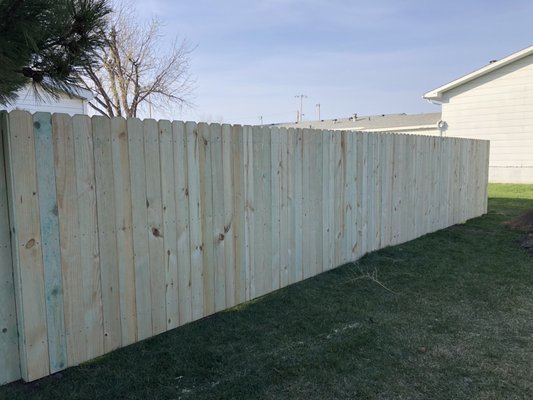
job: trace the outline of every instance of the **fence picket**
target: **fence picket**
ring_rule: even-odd
[[[44,285],[44,266],[42,257],[38,191],[36,171],[35,145],[33,131],[33,120],[29,113],[21,111],[11,111],[9,115],[9,119],[4,136],[9,209],[9,221],[13,234],[11,239],[18,327],[21,375],[24,380],[29,381],[48,375],[49,371],[49,363],[48,342]]]
[[[163,218],[163,240],[165,263],[166,310],[166,329],[172,329],[179,326],[178,285],[178,268],[177,245],[176,212],[175,181],[175,167],[172,126],[170,121],[159,120],[160,148],[161,176],[162,206]]]
[[[131,185],[130,174],[127,124],[125,118],[113,118],[111,121],[112,161],[115,203],[115,230],[116,234],[120,303],[120,314],[122,338],[122,345],[130,344],[137,341],[137,333],[134,262],[133,243]]]
[[[139,341],[152,336],[152,307],[150,277],[150,265],[148,239],[148,229],[146,199],[146,174],[144,148],[144,133],[142,123],[139,119],[127,119],[128,137],[128,148],[130,161],[131,199],[132,209],[133,247],[135,280],[137,336]]]
[[[94,150],[91,120],[86,116],[76,115],[73,119],[74,145],[78,199],[80,242],[80,267],[82,271],[84,319],[85,323],[86,351],[87,360],[104,354],[104,340],[101,287],[101,275],[99,257],[95,171],[93,154]]]
[[[33,118],[36,153],[37,180],[39,193],[39,211],[41,227],[43,260],[44,266],[44,278],[46,302],[50,365],[50,372],[54,373],[64,368],[67,364],[67,348],[65,330],[65,321],[63,283],[63,278],[61,270],[61,251],[59,241],[58,205],[56,190],[56,170],[54,164],[54,145],[52,135],[52,123],[50,113],[35,113]]]
[[[112,170],[111,125],[110,120],[104,117],[93,117],[92,123],[94,142],[94,158],[96,185],[97,203],[98,238],[100,259],[101,287],[103,310],[104,340],[104,351],[108,352],[120,347],[122,338],[120,312],[119,280],[117,250],[117,240],[115,228],[115,205],[114,180]]]
[[[179,323],[182,325],[192,320],[191,295],[191,267],[190,244],[189,205],[188,170],[187,147],[187,139],[185,133],[185,126],[183,122],[174,121],[172,124],[173,136],[174,167],[175,179],[176,219],[177,238],[178,284]]]
[[[164,332],[167,326],[166,313],[166,275],[164,246],[164,242],[161,177],[160,149],[158,125],[156,121],[150,119],[144,121],[143,130],[146,176],[146,200],[148,231],[148,241],[150,265],[151,298],[152,314],[152,335]]]
[[[9,129],[7,112],[0,112],[0,221],[2,222],[0,226],[0,321],[2,321],[2,333],[0,336],[0,368],[0,385],[14,381],[21,378],[17,321],[15,298],[15,289],[13,277],[13,262],[10,235],[8,200],[8,191],[5,166],[4,149],[7,149],[7,143],[4,148],[5,133],[6,135]]]

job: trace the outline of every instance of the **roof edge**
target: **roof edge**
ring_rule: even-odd
[[[438,101],[442,99],[443,93],[455,88],[480,77],[514,62],[533,54],[533,45],[512,54],[498,61],[489,64],[457,79],[428,92],[423,95],[423,98],[430,100],[434,100]]]

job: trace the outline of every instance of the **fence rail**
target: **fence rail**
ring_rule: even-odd
[[[486,213],[489,142],[448,138],[258,127],[80,116],[14,111],[0,115],[4,151],[0,171],[0,320],[0,384],[20,378],[34,380],[259,296],[358,258],[368,252],[406,241]]]

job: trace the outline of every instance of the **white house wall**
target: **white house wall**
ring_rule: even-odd
[[[445,136],[452,136],[490,140],[490,155],[489,178],[490,182],[525,183],[533,183],[533,55],[517,61],[444,93],[442,109],[442,119],[449,125]]]
[[[9,111],[16,109],[28,111],[32,113],[36,112],[65,113],[70,115],[81,114],[86,114],[86,102],[80,98],[76,97],[70,98],[68,95],[61,93],[59,99],[55,99],[49,96],[43,95],[42,99],[36,99],[32,87],[27,87],[19,92],[19,95],[17,99],[14,103],[4,107],[0,105],[0,109],[5,109]]]

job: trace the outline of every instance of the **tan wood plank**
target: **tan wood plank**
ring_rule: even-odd
[[[303,129],[296,129],[295,134],[295,140],[293,152],[293,189],[294,196],[293,199],[293,207],[294,229],[293,233],[294,237],[294,258],[293,265],[292,282],[297,282],[302,280],[304,276],[303,261],[303,176]]]
[[[72,120],[70,116],[65,114],[54,114],[52,117],[55,173],[56,181],[59,228],[59,236],[61,252],[61,265],[62,271],[65,327],[68,361],[69,366],[76,365],[86,360],[86,354],[85,350],[86,340],[84,325],[84,308],[83,299],[79,294],[83,292],[83,273],[79,261],[81,256],[80,251],[81,242],[80,240],[78,198],[75,165],[74,142]]]
[[[222,160],[223,180],[222,184],[224,208],[223,221],[223,230],[221,239],[224,241],[224,261],[225,269],[224,273],[225,279],[225,303],[226,307],[231,307],[238,304],[238,294],[235,292],[239,282],[239,275],[236,273],[235,240],[236,227],[234,226],[235,220],[235,202],[236,192],[240,193],[239,180],[235,181],[234,164],[233,158],[238,154],[233,153],[233,144],[232,127],[225,123],[222,127],[221,139],[222,141]]]
[[[234,196],[233,201],[233,220],[232,224],[233,234],[233,254],[235,259],[234,272],[235,283],[234,290],[234,304],[238,304],[246,301],[247,285],[246,255],[245,242],[245,207],[246,209],[244,178],[245,174],[244,157],[244,134],[243,127],[239,125],[234,125],[231,129],[232,147],[231,145],[232,160]]]
[[[339,266],[345,262],[344,246],[345,234],[345,215],[344,196],[345,186],[346,164],[346,136],[345,132],[335,132],[334,137],[334,191],[335,195],[333,200],[334,204],[334,220],[333,224],[334,228],[334,241],[335,245],[334,250],[334,262],[335,266]]]
[[[166,282],[163,221],[161,178],[160,147],[158,126],[156,120],[148,119],[143,122],[144,138],[144,145],[146,176],[146,199],[148,230],[148,241],[150,264],[152,320],[152,332],[154,336],[165,331],[167,326],[166,311]]]
[[[252,127],[248,126],[243,126],[244,146],[244,152],[243,156],[244,162],[244,172],[243,170],[245,205],[244,221],[245,227],[245,258],[246,280],[246,300],[249,300],[255,296],[255,270],[256,266],[255,261],[254,235],[255,229],[255,215],[254,180],[254,137],[252,131]]]
[[[310,173],[310,182],[311,202],[310,207],[311,235],[311,240],[307,245],[312,247],[310,271],[312,276],[319,274],[323,271],[323,251],[324,243],[322,235],[323,223],[323,219],[322,214],[323,210],[322,205],[322,187],[323,183],[322,176],[322,171],[323,167],[319,161],[322,156],[322,150],[324,138],[322,132],[314,130],[311,132]]]
[[[137,321],[134,254],[133,243],[133,224],[129,151],[128,147],[129,141],[127,127],[127,122],[124,118],[118,117],[111,120],[112,171],[114,180],[115,210],[115,230],[117,239],[117,247],[120,305],[120,312],[122,339],[123,346],[137,342]]]
[[[39,208],[41,231],[45,290],[47,314],[48,342],[48,348],[50,360],[50,373],[56,372],[67,367],[67,350],[64,314],[63,280],[61,268],[61,251],[59,241],[59,228],[54,159],[54,150],[51,117],[50,113],[34,113],[33,119],[36,154],[37,181],[39,193]]]
[[[44,280],[44,268],[42,258],[37,181],[36,174],[35,148],[32,117],[29,113],[21,111],[11,111],[3,132],[6,162],[6,170],[9,205],[10,224],[13,234],[11,238],[19,339],[20,366],[22,379],[30,381],[49,375],[49,361]]]
[[[92,118],[92,122],[94,145],[94,157],[97,201],[98,239],[100,255],[101,288],[103,308],[104,338],[104,351],[108,352],[120,347],[122,342],[118,261],[117,250],[117,238],[115,226],[116,217],[115,208],[114,178],[112,172],[111,122],[108,118],[96,116]]]
[[[322,197],[323,239],[324,246],[323,249],[323,269],[328,270],[335,267],[335,236],[334,227],[335,203],[334,199],[335,171],[335,138],[336,134],[332,131],[324,132],[324,140],[322,164],[324,166],[323,171]]]
[[[311,164],[317,160],[311,160],[312,156],[311,153],[312,145],[311,130],[307,129],[302,129],[301,152],[301,207],[302,211],[301,236],[302,268],[302,275],[303,279],[309,278],[312,274],[312,261],[315,251],[312,241],[312,224],[311,205],[312,201],[311,184]]]
[[[190,244],[189,211],[188,167],[187,152],[187,142],[185,132],[185,124],[182,122],[172,121],[174,161],[176,209],[177,239],[178,281],[178,292],[179,320],[180,326],[192,320],[191,297],[191,267]]]
[[[224,194],[225,186],[224,188],[225,175],[231,175],[231,170],[225,171],[222,157],[223,147],[222,126],[219,124],[211,124],[209,128],[211,140],[210,150],[211,164],[212,196],[212,218],[213,228],[212,232],[213,252],[213,267],[214,303],[215,311],[219,311],[226,308],[226,259],[225,257],[226,237]]]
[[[290,177],[290,170],[289,161],[290,157],[289,150],[290,132],[286,129],[281,129],[279,138],[280,142],[280,208],[279,217],[280,221],[279,226],[280,260],[279,268],[280,272],[280,287],[284,287],[288,285],[290,280],[289,276],[290,262],[290,214],[290,193],[289,189]]]
[[[192,295],[191,299],[192,317],[193,320],[202,318],[204,314],[203,285],[203,255],[202,232],[203,209],[202,200],[200,193],[201,188],[200,165],[202,161],[200,157],[200,150],[203,140],[199,134],[198,127],[194,122],[186,122],[185,127],[187,142],[188,180],[188,195],[190,219],[189,218],[190,236],[190,253],[191,275],[191,291]]]
[[[133,161],[129,163],[130,170],[132,213],[132,230],[135,278],[136,317],[137,327],[137,339],[142,340],[152,336],[152,309],[151,280],[148,238],[149,233],[147,211],[146,167],[144,151],[144,136],[143,123],[138,119],[132,118],[127,120],[128,143],[129,159]]]
[[[161,120],[159,123],[160,145],[161,169],[161,181],[163,216],[163,235],[165,266],[166,308],[167,330],[179,326],[179,306],[178,301],[179,297],[178,286],[178,267],[177,244],[177,228],[176,217],[177,219],[175,188],[175,177],[174,142],[171,121]]]
[[[86,116],[77,115],[73,117],[74,148],[76,167],[76,181],[77,185],[80,240],[80,266],[82,273],[83,292],[82,293],[84,314],[85,342],[86,359],[89,360],[104,354],[104,335],[102,306],[100,261],[98,237],[97,216],[96,188],[94,158],[94,149],[91,119]]]
[[[294,154],[296,146],[296,129],[290,127],[287,131],[287,161],[286,165],[287,197],[287,233],[288,237],[287,252],[287,260],[286,285],[293,284],[296,280],[296,266],[295,262],[296,258],[295,254],[296,228],[296,218],[295,213],[296,209],[295,188],[295,171]]]
[[[203,296],[203,317],[215,313],[215,274],[214,251],[214,242],[215,238],[213,220],[213,190],[211,150],[212,142],[209,125],[205,123],[198,123],[199,152],[199,169],[200,173],[199,177],[200,195],[202,210],[201,221],[202,243],[202,274]]]
[[[7,112],[0,112],[0,231],[0,333],[0,385],[12,382],[21,378],[19,348],[17,325],[17,320],[15,298],[15,288],[13,278],[13,259],[11,253],[10,226],[8,203],[8,194],[6,176],[4,152],[4,136],[7,135],[8,123],[8,116]],[[7,151],[7,143],[5,148]]]

